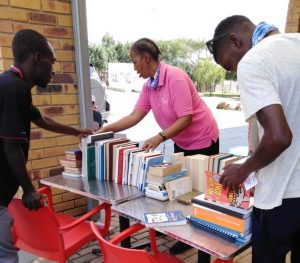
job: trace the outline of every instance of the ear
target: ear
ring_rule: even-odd
[[[240,37],[236,34],[234,33],[230,33],[229,36],[229,41],[230,45],[238,49],[241,48],[242,45]]]
[[[37,52],[33,54],[33,59],[36,64],[39,64],[41,60],[41,53],[39,52]]]
[[[148,54],[147,52],[143,54],[144,60],[145,58],[146,63],[150,63],[151,59],[150,54],[149,56],[149,52]]]

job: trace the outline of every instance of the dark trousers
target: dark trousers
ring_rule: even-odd
[[[197,155],[195,154],[211,155],[218,154],[219,152],[219,140],[218,138],[216,142],[212,141],[211,146],[210,146],[206,148],[191,150],[186,150],[179,147],[178,145],[174,144],[174,153],[180,152],[184,152],[184,156]]]
[[[300,198],[291,198],[289,199],[284,199],[281,206],[269,210],[265,210],[254,208],[252,217],[253,221],[252,244],[252,263],[285,263],[286,254],[291,250],[291,263],[300,263]]]

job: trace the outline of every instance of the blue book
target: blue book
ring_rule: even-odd
[[[178,210],[174,210],[175,211],[150,212],[144,213],[144,216],[145,226],[149,227],[166,226],[177,225],[181,225],[186,224],[186,219],[182,211]]]
[[[220,226],[204,220],[197,218],[193,216],[190,215],[186,217],[186,219],[196,226],[200,228],[208,231],[218,235],[235,242],[244,243],[242,244],[249,242],[251,239],[251,230],[249,230],[249,232],[242,236],[239,232]]]

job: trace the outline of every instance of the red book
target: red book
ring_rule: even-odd
[[[252,194],[251,190],[246,191],[243,185],[240,186],[238,192],[232,191],[228,191],[228,188],[224,189],[223,189],[221,184],[215,179],[217,174],[216,174],[212,172],[206,172],[206,182],[205,197],[211,200],[243,208],[247,209],[251,207],[252,206],[252,202],[251,198]]]

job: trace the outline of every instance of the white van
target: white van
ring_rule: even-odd
[[[110,114],[110,105],[107,100],[106,90],[106,86],[104,82],[102,82],[96,70],[92,64],[90,64],[90,74],[91,88],[92,98],[93,96],[95,100],[94,103],[96,107],[97,105],[97,110],[101,113],[102,117],[102,122],[107,122],[107,120]]]

